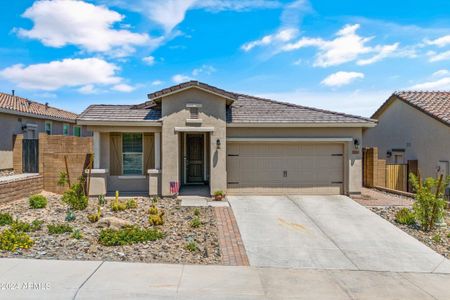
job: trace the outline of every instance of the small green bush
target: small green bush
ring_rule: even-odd
[[[154,204],[158,203],[159,199],[159,197],[155,196],[152,198],[152,203]]]
[[[196,216],[200,216],[200,209],[199,208],[195,208],[194,211],[194,215]]]
[[[433,236],[432,239],[435,243],[440,243],[442,240],[441,236],[439,235],[441,234],[437,234]]]
[[[408,225],[412,225],[415,224],[415,217],[414,212],[407,208],[402,208],[402,209],[398,211],[395,215],[395,221],[400,224]]]
[[[151,214],[148,219],[150,225],[155,226],[163,225],[164,223],[164,219],[163,217],[164,213],[162,212],[159,214]]]
[[[129,199],[126,203],[126,208],[128,209],[132,209],[137,208],[138,204],[137,206],[137,201],[134,199]]]
[[[226,194],[221,190],[217,190],[215,191],[214,191],[213,195],[216,196],[223,196]]]
[[[46,197],[42,195],[33,195],[29,197],[29,207],[32,209],[39,209],[44,208],[47,206],[47,202],[48,202]]]
[[[100,219],[102,215],[101,208],[99,205],[97,208],[97,213],[93,214],[90,214],[87,216],[88,220],[92,223],[98,222]]]
[[[185,245],[185,247],[186,249],[191,252],[194,252],[198,250],[198,247],[195,241],[191,241],[189,242]]]
[[[75,221],[76,217],[76,216],[72,209],[69,208],[66,213],[65,219],[65,221],[70,222],[71,222]]]
[[[8,225],[12,223],[13,221],[13,217],[8,213],[0,213],[0,226]]]
[[[41,229],[44,222],[40,220],[35,220],[30,223],[23,222],[18,220],[15,220],[11,225],[11,230],[19,232],[33,232],[37,231]]]
[[[152,205],[149,209],[149,214],[152,215],[156,215],[158,214],[158,210],[156,206],[154,205]]]
[[[99,195],[98,198],[98,205],[103,206],[106,204],[106,200],[105,195]]]
[[[34,244],[34,242],[29,235],[23,232],[19,232],[12,229],[4,229],[0,234],[0,250],[14,251],[17,249],[27,249],[31,248]]]
[[[63,194],[62,199],[62,201],[68,205],[71,209],[76,210],[83,210],[87,208],[88,204],[88,198],[84,193],[84,189],[82,183],[75,183],[77,184],[73,184],[71,188]]]
[[[67,224],[49,224],[47,226],[49,234],[53,235],[54,234],[60,234],[69,233],[73,232],[73,227]]]
[[[98,242],[102,245],[107,246],[113,246],[126,245],[145,242],[148,241],[154,241],[163,238],[164,234],[158,230],[154,229],[141,228],[134,226],[130,226],[118,230],[110,229],[105,229],[101,230]]]
[[[447,238],[450,238],[450,233],[448,233],[447,236]]]
[[[83,238],[83,236],[82,232],[78,229],[77,229],[72,233],[71,237],[74,239],[77,239],[78,240]]]
[[[190,227],[196,228],[200,227],[200,226],[202,223],[199,217],[197,216],[193,218],[190,225],[192,226]]]
[[[127,204],[123,202],[118,201],[114,201],[111,205],[111,210],[115,212],[122,211],[126,210],[127,208]]]

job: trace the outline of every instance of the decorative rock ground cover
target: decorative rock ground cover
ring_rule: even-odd
[[[398,211],[402,209],[402,207],[387,206],[385,207],[370,207],[371,210],[412,236],[419,240],[426,245],[442,255],[450,259],[450,215],[448,211],[446,213],[445,221],[447,225],[446,227],[438,227],[428,232],[422,231],[417,224],[411,225],[404,225],[400,224],[395,221],[395,216]]]
[[[28,200],[24,199],[8,203],[0,206],[0,213],[9,213],[16,219],[30,223],[36,219],[44,221],[41,229],[27,234],[34,240],[34,245],[29,249],[19,249],[13,252],[0,250],[0,257],[12,257],[75,260],[97,260],[143,262],[205,264],[221,264],[221,257],[217,233],[217,225],[213,207],[194,208],[190,207],[180,207],[179,200],[169,199],[160,199],[156,204],[157,208],[164,211],[164,225],[154,227],[164,232],[164,237],[157,240],[123,246],[102,246],[98,242],[101,229],[99,225],[107,226],[110,219],[119,218],[125,223],[129,222],[142,228],[151,228],[148,219],[149,215],[148,210],[152,203],[150,198],[140,197],[135,198],[138,204],[137,208],[114,212],[110,209],[112,200],[108,199],[102,210],[103,218],[109,220],[108,222],[91,223],[88,219],[88,215],[97,213],[97,199],[90,199],[88,208],[82,211],[74,211],[76,219],[72,222],[65,222],[67,206],[61,202],[61,195],[45,193],[48,199],[48,206],[43,209],[30,209]],[[70,224],[81,238],[76,239],[72,233],[57,234],[49,235],[47,225],[61,223]],[[196,208],[200,211],[199,217],[202,224],[194,229],[191,224]],[[197,245],[197,249],[193,251],[187,250],[187,245],[193,242]],[[0,232],[10,226],[0,226]]]

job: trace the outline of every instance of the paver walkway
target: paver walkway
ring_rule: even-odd
[[[207,300],[223,299],[380,299],[404,299],[413,300],[450,299],[450,274],[403,273],[337,270],[318,270],[265,268],[226,266],[211,266],[155,264],[87,261],[63,261],[12,259],[4,259],[0,260],[0,299],[59,299],[201,299]]]

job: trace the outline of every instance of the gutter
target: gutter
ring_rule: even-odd
[[[31,113],[22,112],[15,110],[10,109],[0,108],[0,112],[3,113],[21,116],[29,117],[39,119],[56,121],[65,122],[69,123],[76,124],[76,119],[71,119],[55,117],[54,116],[42,115]]]

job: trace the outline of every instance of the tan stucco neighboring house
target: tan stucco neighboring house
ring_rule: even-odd
[[[149,94],[148,101],[137,105],[91,105],[78,118],[79,125],[87,125],[94,133],[94,168],[93,173],[97,180],[103,180],[104,190],[110,191],[147,192],[152,194],[172,195],[174,186],[204,185],[209,187],[209,194],[219,189],[229,194],[342,194],[361,193],[361,159],[362,129],[375,126],[375,122],[369,119],[230,92],[196,81],[190,81]]]
[[[13,143],[14,139],[17,134],[24,134],[24,139],[37,139],[40,132],[45,132],[56,135],[65,135],[84,136],[88,134],[85,128],[76,124],[77,114],[59,109],[54,107],[17,96],[13,93],[9,94],[5,93],[0,93],[0,170],[13,169]]]
[[[419,171],[422,177],[434,177],[439,173],[449,176],[450,148],[450,92],[401,91],[394,93],[371,117],[378,120],[378,126],[364,130],[363,136],[364,146],[371,147],[378,147],[379,156],[391,163],[405,163],[409,160],[418,160]]]

